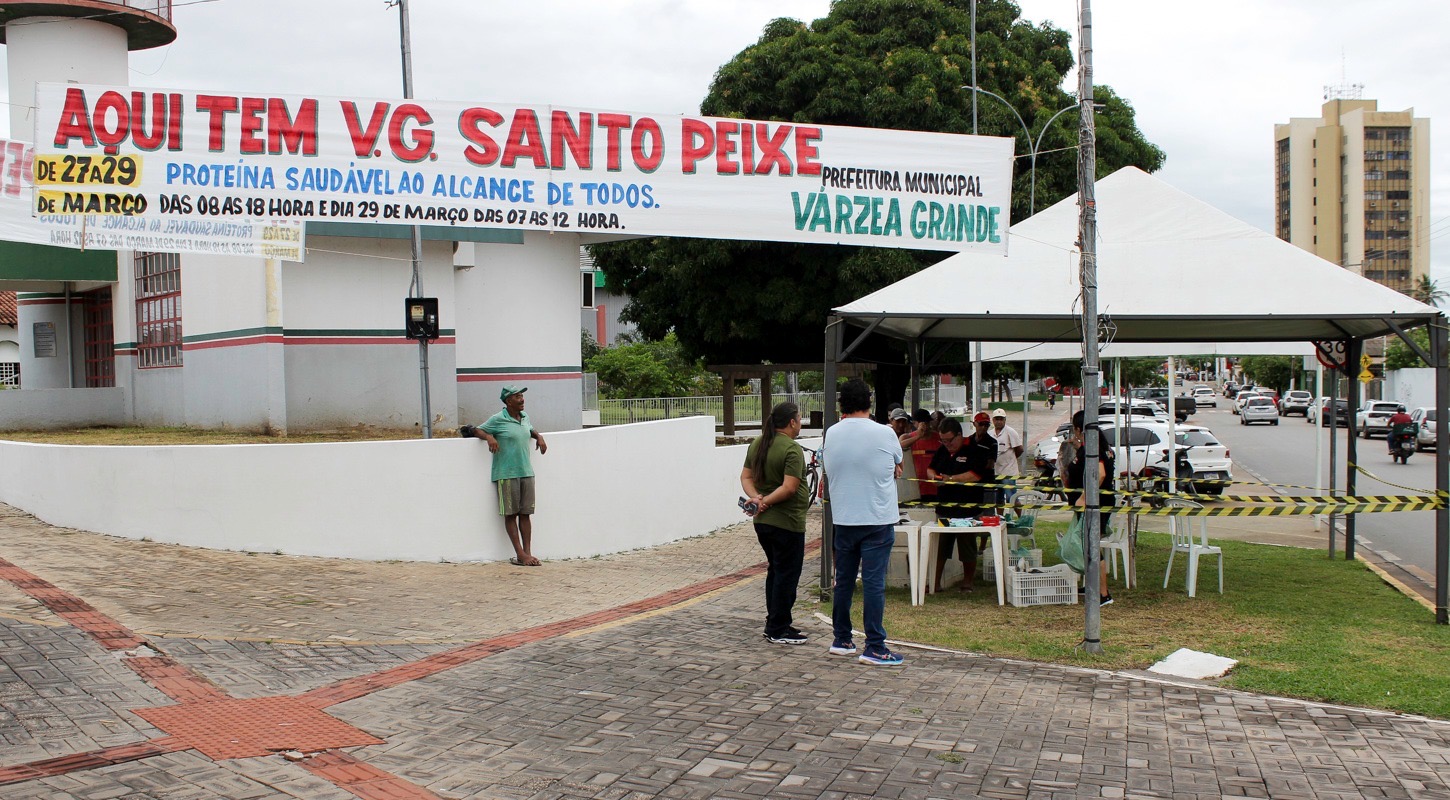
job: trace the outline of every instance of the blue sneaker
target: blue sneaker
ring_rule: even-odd
[[[883,647],[876,649],[869,647],[857,659],[862,663],[884,666],[894,666],[903,664],[904,659],[901,655]]]
[[[834,641],[829,649],[829,653],[833,655],[853,655],[857,653],[857,648],[853,641],[847,641],[843,642],[839,641]]]

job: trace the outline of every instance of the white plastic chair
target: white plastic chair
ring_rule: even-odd
[[[1040,510],[1033,508],[1022,509],[1020,505],[1044,505],[1048,500],[1046,495],[1037,491],[1025,490],[1016,494],[1013,500],[1013,509],[1017,516],[1006,529],[1009,551],[1017,549],[1024,540],[1031,542],[1031,548],[1038,547],[1035,537],[1035,522]]]
[[[1132,588],[1134,581],[1130,570],[1129,553],[1130,543],[1127,526],[1123,523],[1124,512],[1115,512],[1110,519],[1112,534],[1100,539],[1100,549],[1102,556],[1108,564],[1113,578],[1118,578],[1118,563],[1121,558],[1124,584],[1128,588]]]
[[[1224,581],[1222,548],[1208,544],[1207,531],[1207,517],[1183,517],[1170,526],[1172,542],[1164,583],[1166,590],[1171,575],[1174,556],[1181,552],[1188,556],[1187,575],[1187,593],[1190,598],[1196,596],[1198,566],[1200,556],[1217,556],[1218,562],[1219,592],[1223,593]],[[1199,509],[1204,508],[1201,504],[1191,501],[1174,498],[1165,501],[1165,507]],[[1199,529],[1199,541],[1194,541],[1193,526],[1196,521]]]

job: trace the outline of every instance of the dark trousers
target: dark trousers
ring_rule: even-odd
[[[765,585],[767,616],[764,632],[766,636],[777,636],[787,634],[792,628],[792,612],[797,596],[797,590],[802,570],[804,550],[804,533],[789,531],[769,524],[755,523],[754,527],[768,563]]]

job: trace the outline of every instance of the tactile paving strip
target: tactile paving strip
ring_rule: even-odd
[[[383,740],[327,714],[314,706],[291,697],[272,697],[253,699],[224,699],[185,703],[180,705],[135,709],[134,713],[186,745],[215,760],[259,757],[286,750],[313,752],[343,747],[383,744]]]

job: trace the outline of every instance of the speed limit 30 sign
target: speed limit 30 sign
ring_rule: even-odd
[[[1340,340],[1330,341],[1313,341],[1318,361],[1325,367],[1332,370],[1344,370],[1348,363],[1347,349],[1344,341]]]

